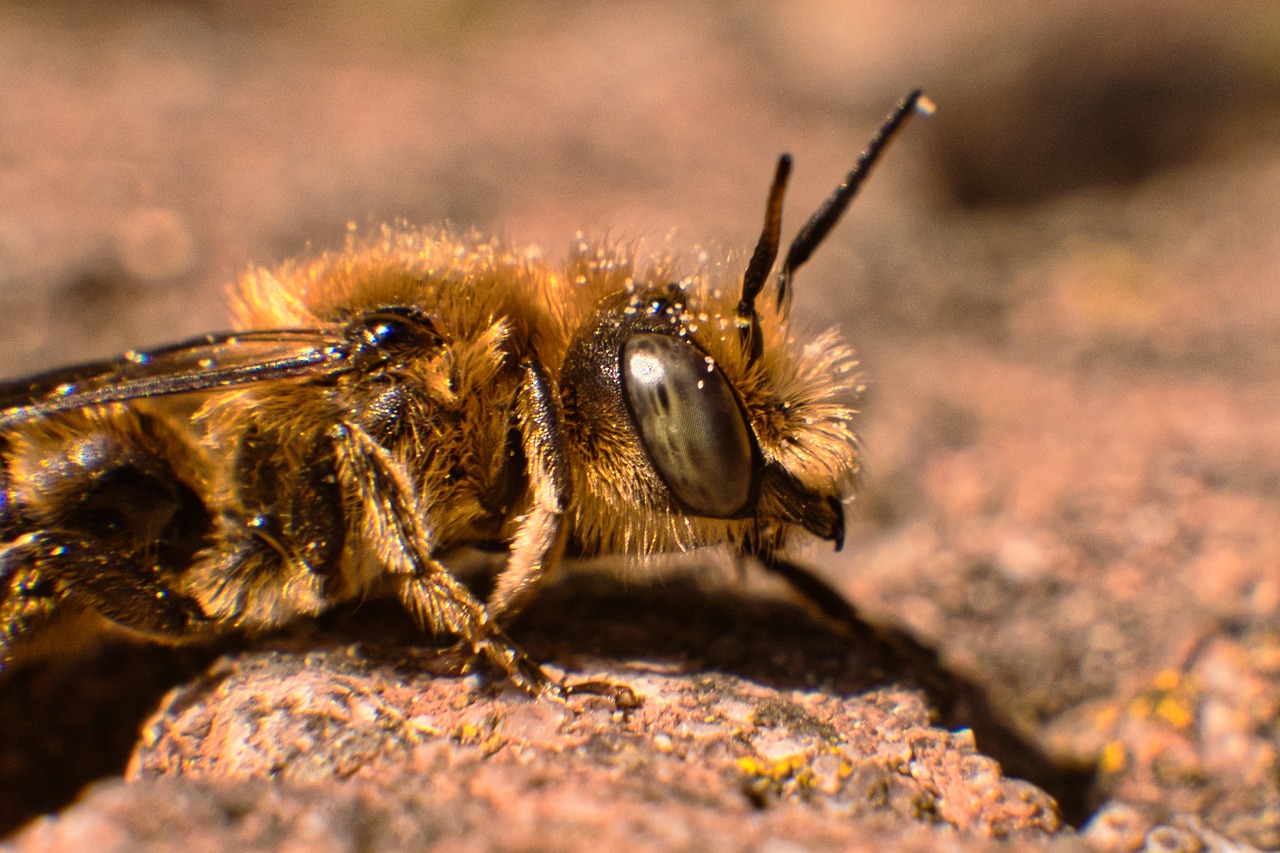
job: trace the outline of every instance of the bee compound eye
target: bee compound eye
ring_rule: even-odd
[[[677,501],[692,512],[712,518],[731,518],[745,510],[753,485],[753,442],[736,398],[714,361],[698,348],[682,340],[664,334],[642,333],[630,336],[622,349],[622,382],[629,407],[650,460]]]

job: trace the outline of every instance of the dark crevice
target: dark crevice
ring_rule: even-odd
[[[95,781],[121,775],[137,742],[141,726],[171,688],[192,679],[206,669],[218,652],[212,647],[166,647],[115,640],[86,651],[17,666],[0,677],[0,792],[0,839],[41,814],[59,811],[73,801],[84,787]]]

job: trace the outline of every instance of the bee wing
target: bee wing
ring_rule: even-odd
[[[0,428],[39,417],[96,405],[159,396],[214,390],[282,379],[330,376],[350,369],[356,345],[336,329],[285,329],[208,335],[146,352],[131,352],[117,358],[59,369],[27,378],[0,383]]]

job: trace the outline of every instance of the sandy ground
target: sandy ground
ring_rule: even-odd
[[[863,429],[869,470],[843,553],[808,556],[893,642],[866,660],[827,645],[770,674],[746,664],[768,650],[697,646],[791,610],[760,610],[734,579],[712,578],[689,635],[647,636],[599,614],[629,614],[624,585],[572,584],[522,623],[531,649],[625,675],[634,661],[659,660],[688,676],[704,667],[747,680],[704,700],[765,703],[753,690],[828,692],[844,705],[799,704],[845,722],[883,706],[899,681],[921,710],[896,721],[959,763],[969,752],[944,729],[973,725],[976,748],[1059,799],[1065,824],[982,811],[1013,796],[995,780],[969,822],[887,798],[880,817],[830,804],[845,788],[798,794],[799,765],[740,764],[765,754],[699,747],[690,753],[735,768],[738,794],[711,796],[675,836],[634,823],[651,848],[789,848],[982,846],[991,833],[1094,849],[1280,847],[1280,239],[1280,9],[1269,3],[1051,3],[963,2],[551,3],[297,4],[264,13],[256,4],[214,1],[115,5],[6,3],[0,13],[0,370],[10,376],[224,328],[223,289],[245,268],[340,244],[347,226],[394,219],[474,225],[558,255],[579,230],[746,249],[754,239],[774,158],[785,149],[797,157],[785,233],[837,182],[885,111],[910,88],[924,86],[940,112],[910,126],[833,237],[797,281],[796,310],[820,326],[838,322],[859,346],[871,381]],[[19,670],[0,681],[0,829],[67,806],[84,782],[121,777],[144,721],[169,689],[194,683],[220,649],[142,650],[113,646],[84,661]],[[164,831],[147,836],[134,816],[153,810],[217,822],[188,803],[224,803],[221,844],[284,850],[229,830],[226,815],[272,809],[282,840],[306,838],[305,802],[336,802],[353,823],[424,806],[379,800],[379,788],[275,789],[228,805],[215,768],[188,787],[109,782],[64,816],[19,835],[19,849],[58,849],[88,825],[164,849]],[[463,794],[450,790],[436,804],[456,819],[380,837],[368,849],[468,838],[474,849],[592,844],[597,817],[559,811],[549,824],[527,808],[519,843],[484,834],[488,817],[448,812]],[[649,789],[563,788],[521,777],[507,783],[530,803],[625,803],[629,815],[677,808]],[[661,596],[705,594],[670,580],[641,593],[634,623],[670,633]],[[447,759],[417,757],[383,774],[449,773]],[[708,817],[735,808],[766,815],[767,828]],[[341,657],[343,629],[325,625],[314,645]],[[482,748],[456,766],[498,780]],[[696,788],[675,764],[659,763],[653,778]],[[562,608],[584,612],[584,628],[556,625]],[[785,659],[791,633],[762,631]],[[307,655],[296,637],[276,652],[253,654]],[[874,773],[904,773],[887,758]],[[795,629],[815,643],[822,626]]]

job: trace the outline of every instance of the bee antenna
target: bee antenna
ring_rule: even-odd
[[[917,89],[906,96],[886,119],[843,181],[815,212],[797,234],[790,246],[778,278],[778,305],[781,310],[787,298],[789,282],[795,271],[807,261],[813,252],[824,240],[843,214],[865,178],[888,143],[904,125],[915,111],[928,115],[934,111],[934,105]]]
[[[765,218],[761,234],[744,274],[741,300],[738,305],[736,323],[746,344],[749,340],[752,362],[757,358],[762,348],[762,343],[758,328],[759,322],[754,307],[755,300],[763,288],[777,258],[780,243],[782,208],[786,187],[792,166],[792,157],[784,153],[779,159],[766,204]]]

